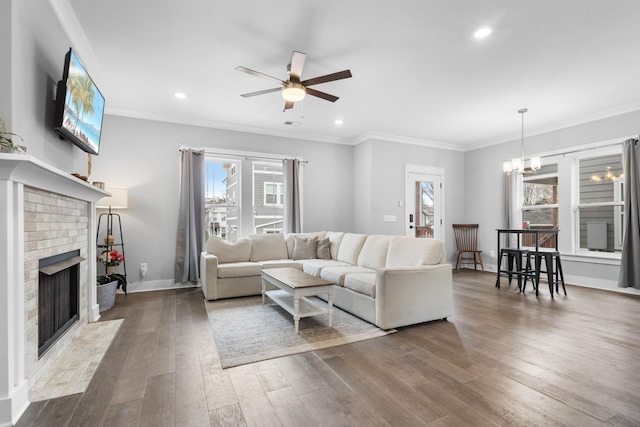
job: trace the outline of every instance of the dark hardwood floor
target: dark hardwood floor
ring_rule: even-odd
[[[104,320],[124,318],[124,322],[85,393],[32,403],[17,426],[284,426],[413,426],[558,425],[581,426],[605,425],[640,426],[640,296],[567,286],[568,297],[561,294],[552,300],[546,289],[537,299],[530,289],[526,295],[519,294],[515,285],[494,289],[495,274],[464,271],[454,274],[454,315],[449,319],[400,329],[397,333],[368,341],[221,370],[199,289],[142,293],[119,296],[115,307],[102,315]]]

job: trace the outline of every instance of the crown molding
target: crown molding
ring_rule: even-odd
[[[84,65],[88,68],[94,70],[101,68],[99,61],[86,34],[71,5],[69,0],[48,0],[49,3],[60,23],[64,31],[67,35],[74,49],[77,53]]]
[[[352,145],[357,145],[368,140],[375,139],[393,142],[420,146],[455,151],[465,151],[467,150],[465,146],[458,144],[446,143],[428,140],[424,139],[400,136],[375,132],[366,132],[352,139]]]
[[[588,114],[574,118],[554,123],[550,125],[527,129],[527,137],[540,135],[596,121],[618,116],[629,113],[640,111],[640,102],[633,103],[601,111],[596,113]],[[466,146],[465,151],[471,151],[518,140],[521,138],[521,132],[505,135],[495,138],[490,139]]]

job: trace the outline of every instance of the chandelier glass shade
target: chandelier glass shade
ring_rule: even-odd
[[[624,175],[621,173],[620,175],[616,175],[612,172],[612,168],[610,166],[606,166],[605,168],[604,175],[600,176],[601,175],[595,175],[591,176],[591,180],[598,182],[604,181],[608,180],[613,181],[620,179],[622,179]]]
[[[283,88],[281,93],[284,100],[290,102],[297,102],[303,100],[306,94],[306,91],[304,86],[298,83],[288,82]]]
[[[521,143],[521,153],[520,157],[514,158],[508,161],[503,162],[503,172],[510,174],[523,174],[527,172],[535,172],[541,168],[541,157],[532,157],[529,161],[529,168],[527,169],[525,165],[524,146],[524,114],[529,110],[525,109],[521,109],[517,111],[520,113],[522,118]]]

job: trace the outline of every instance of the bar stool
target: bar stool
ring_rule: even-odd
[[[553,298],[555,284],[555,292],[559,293],[559,283],[562,283],[564,294],[567,295],[559,251],[529,251],[528,255],[529,259],[533,258],[533,262],[535,267],[535,281],[534,285],[536,291],[536,295],[538,295],[538,286],[535,285],[539,284],[540,274],[546,272],[551,296]],[[545,262],[545,270],[541,270],[542,262],[543,258]]]
[[[515,274],[518,279],[518,285],[519,291],[524,292],[524,288],[526,284],[527,279],[531,279],[535,288],[537,288],[535,280],[535,271],[531,268],[531,264],[529,255],[530,251],[526,249],[502,248],[500,251],[498,267],[498,275],[495,287],[500,288],[500,276],[507,276],[511,286],[512,278]],[[507,259],[507,268],[506,270],[502,268],[502,263],[505,256]],[[523,259],[525,261],[525,265],[523,269]],[[515,271],[514,268],[514,262],[515,264]]]

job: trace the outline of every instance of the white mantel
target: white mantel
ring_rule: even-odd
[[[25,376],[25,333],[24,324],[25,312],[24,289],[24,186],[47,191],[87,202],[89,206],[88,259],[95,259],[95,203],[109,193],[73,176],[68,173],[51,166],[29,155],[0,153],[0,427],[13,425],[28,406],[28,380]],[[88,299],[88,322],[96,321],[99,317],[95,286],[89,286]],[[96,276],[96,264],[89,261],[87,271],[87,280],[93,283]]]

